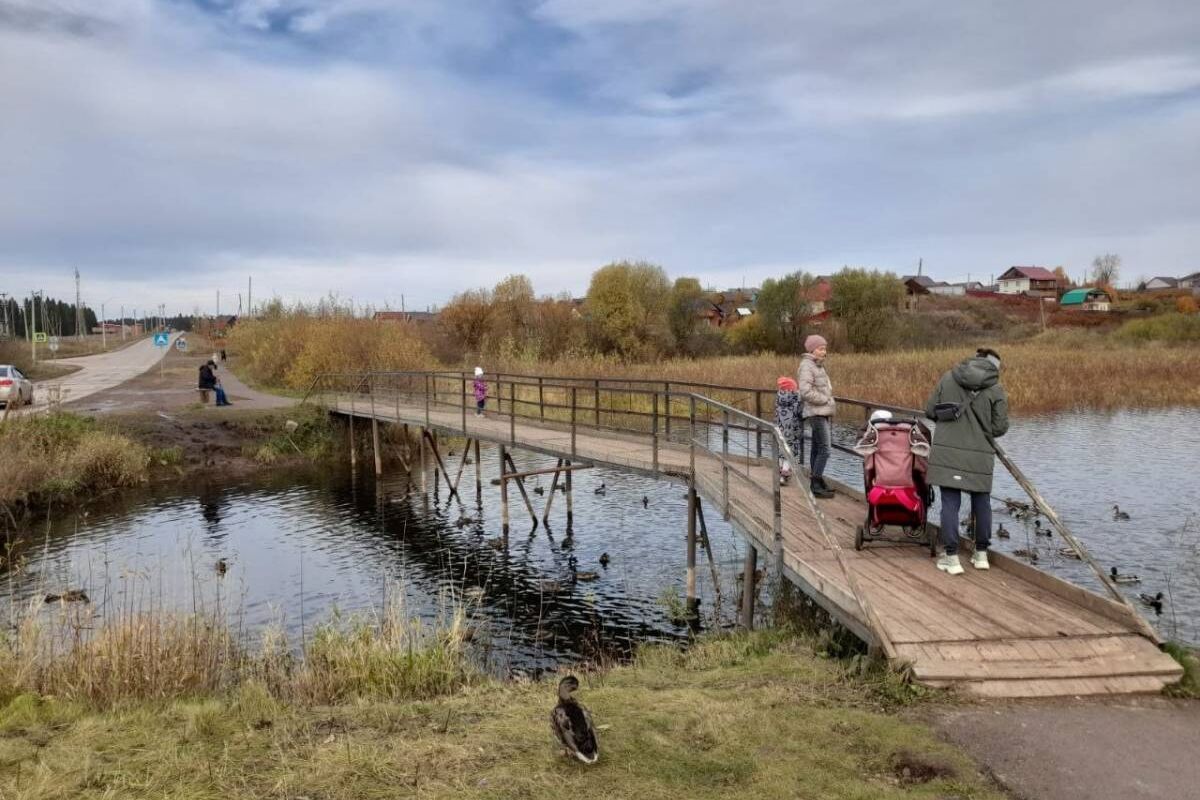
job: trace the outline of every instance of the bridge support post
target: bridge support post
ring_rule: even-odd
[[[482,492],[481,466],[480,463],[480,443],[477,437],[473,442],[475,469],[475,478],[476,494],[477,498],[481,496]]]
[[[696,619],[699,615],[699,604],[696,587],[696,554],[697,532],[697,497],[694,482],[689,483],[687,512],[688,516],[687,528],[686,571],[686,599],[687,611],[689,619]]]
[[[573,531],[573,470],[568,469],[565,473],[565,496],[567,515],[567,531],[568,535]],[[571,466],[572,462],[568,459],[565,463],[567,467]]]
[[[372,438],[373,450],[375,473],[376,477],[382,476],[382,455],[380,447],[380,435],[377,417],[372,417]]]
[[[739,625],[746,630],[753,630],[753,616],[756,592],[757,552],[752,544],[747,543],[747,550],[745,555],[743,571],[741,610]]]
[[[507,459],[506,449],[501,444],[499,461],[500,477],[501,506],[502,534],[506,542],[509,534],[510,524],[507,481],[505,469],[506,457]]]
[[[420,488],[423,493],[428,492],[428,480],[426,466],[426,453],[425,430],[422,428],[419,438],[419,445],[420,451],[419,456]]]

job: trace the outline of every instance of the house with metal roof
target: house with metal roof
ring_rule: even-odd
[[[1167,276],[1157,276],[1138,284],[1138,291],[1154,291],[1175,289],[1179,287],[1179,279]]]
[[[1022,294],[1030,296],[1056,298],[1058,293],[1058,282],[1054,273],[1044,267],[1032,266],[1012,266],[998,278],[998,293],[1003,294]]]
[[[1106,312],[1110,310],[1111,304],[1111,298],[1105,290],[1095,287],[1084,287],[1071,290],[1065,293],[1059,301],[1060,307],[1066,310],[1076,310]]]

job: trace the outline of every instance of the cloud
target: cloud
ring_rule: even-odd
[[[0,1],[0,290],[25,291],[30,280],[67,289],[74,265],[103,293],[154,294],[131,302],[211,306],[216,287],[233,293],[253,271],[257,293],[312,298],[333,290],[366,302],[403,295],[413,307],[440,303],[455,291],[526,271],[540,291],[583,290],[590,268],[616,258],[647,258],[718,284],[745,274],[752,283],[785,268],[867,263],[903,271],[923,255],[935,275],[988,274],[1012,263],[1087,263],[1095,252],[1120,248],[1130,270],[1169,273],[1194,269],[1198,133],[1200,129],[1200,12],[1190,4],[1012,3],[1003,4],[762,2],[743,7],[707,0],[642,3],[332,0]]]

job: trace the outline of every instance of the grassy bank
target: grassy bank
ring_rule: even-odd
[[[845,677],[838,663],[814,656],[807,642],[771,632],[703,642],[686,654],[671,649],[649,649],[632,665],[586,676],[580,695],[600,725],[601,760],[590,769],[559,756],[548,725],[554,684],[473,682],[452,693],[418,699],[360,699],[326,705],[280,700],[263,683],[253,681],[184,699],[129,702],[101,712],[84,703],[20,693],[0,708],[0,796],[21,800],[67,797],[286,798],[355,798],[417,796],[427,798],[721,798],[732,797],[797,798],[1001,797],[969,761],[900,712],[881,703],[870,682]]]
[[[94,496],[98,493],[139,484],[146,481],[153,457],[165,458],[126,436],[91,419],[68,413],[11,416],[0,425],[0,451],[4,456],[0,461],[0,507],[12,512],[82,495]]]

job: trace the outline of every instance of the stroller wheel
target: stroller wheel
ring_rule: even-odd
[[[864,542],[864,527],[861,525],[856,526],[855,539],[855,550],[862,550]]]

